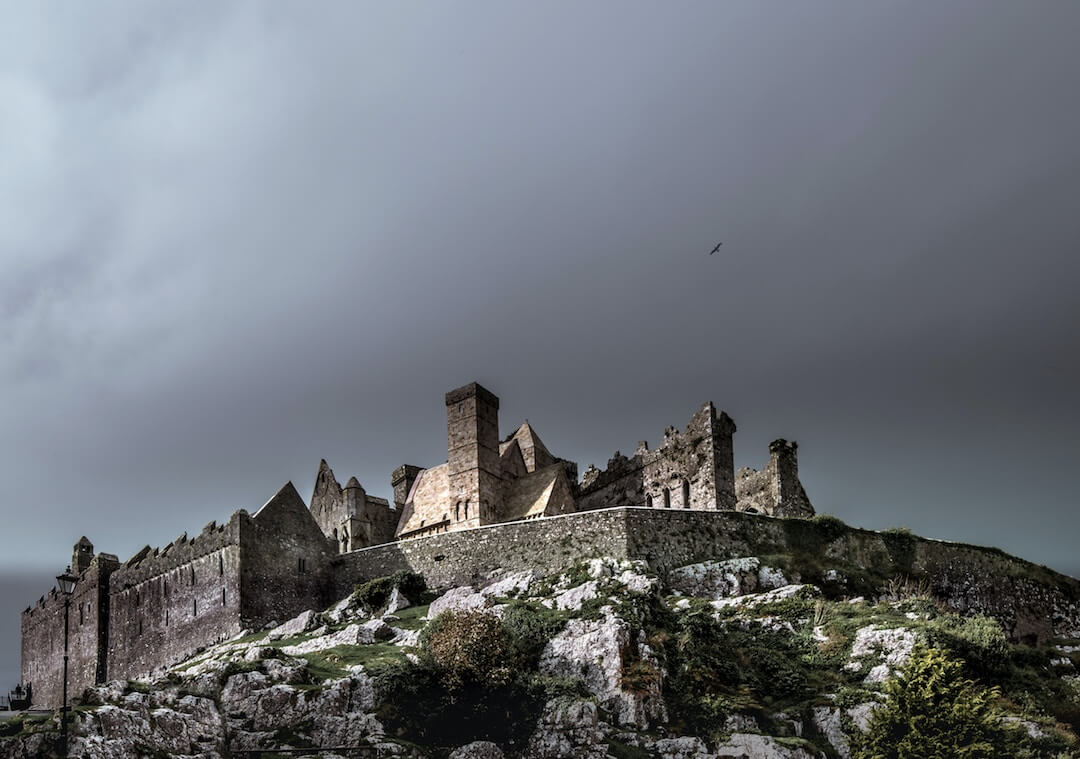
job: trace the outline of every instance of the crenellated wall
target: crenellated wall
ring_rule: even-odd
[[[98,554],[80,571],[70,602],[68,621],[69,643],[68,687],[69,699],[78,697],[82,690],[105,678],[106,645],[109,603],[108,584],[109,575],[118,565],[116,558],[107,554]],[[64,600],[62,594],[54,588],[22,613],[21,672],[22,683],[31,685],[34,705],[58,705],[62,702],[64,638]]]
[[[239,602],[240,542],[244,523],[250,520],[245,511],[237,511],[224,526],[211,522],[192,540],[183,535],[161,549],[144,548],[115,572],[110,579],[109,645],[107,679],[130,679],[177,662],[191,655],[200,647],[222,640],[240,631]]]

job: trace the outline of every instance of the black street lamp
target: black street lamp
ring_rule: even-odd
[[[64,647],[63,670],[63,704],[61,710],[61,756],[68,757],[67,722],[67,717],[69,709],[67,701],[68,660],[69,636],[69,615],[71,596],[79,578],[72,573],[69,565],[64,572],[56,577],[58,586],[64,598]]]

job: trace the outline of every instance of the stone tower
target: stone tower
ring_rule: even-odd
[[[448,444],[448,461],[447,472],[450,500],[453,510],[450,516],[452,524],[463,527],[473,527],[493,522],[496,505],[500,502],[501,487],[498,424],[499,398],[475,382],[446,393]]]
[[[775,472],[776,504],[774,515],[789,517],[809,517],[815,514],[798,476],[797,442],[778,439],[769,443],[770,459],[769,468]]]
[[[734,509],[736,505],[733,446],[733,436],[737,426],[727,413],[721,411],[718,417],[713,408],[710,427],[713,441],[713,463],[715,475],[717,509]]]
[[[94,557],[94,548],[92,543],[84,536],[74,545],[72,559],[70,567],[72,571],[77,575],[82,574],[90,565]]]

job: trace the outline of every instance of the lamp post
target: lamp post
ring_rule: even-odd
[[[78,580],[77,576],[72,573],[69,565],[64,572],[56,577],[58,586],[64,598],[64,646],[63,669],[63,702],[61,710],[61,756],[68,757],[67,723],[68,706],[67,699],[68,660],[69,636],[69,613],[72,593]]]

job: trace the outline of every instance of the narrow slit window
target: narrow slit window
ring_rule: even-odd
[[[664,508],[670,508],[671,504],[670,491],[667,487],[663,490]]]
[[[222,588],[221,593],[221,600],[222,606],[226,606],[226,592],[224,588]]]
[[[197,599],[193,599],[193,617],[197,616]]]
[[[689,509],[691,505],[690,502],[690,485],[688,481],[684,480],[682,484],[683,502],[684,508]]]
[[[219,555],[219,576],[223,576],[224,572],[224,568],[223,555]]]

